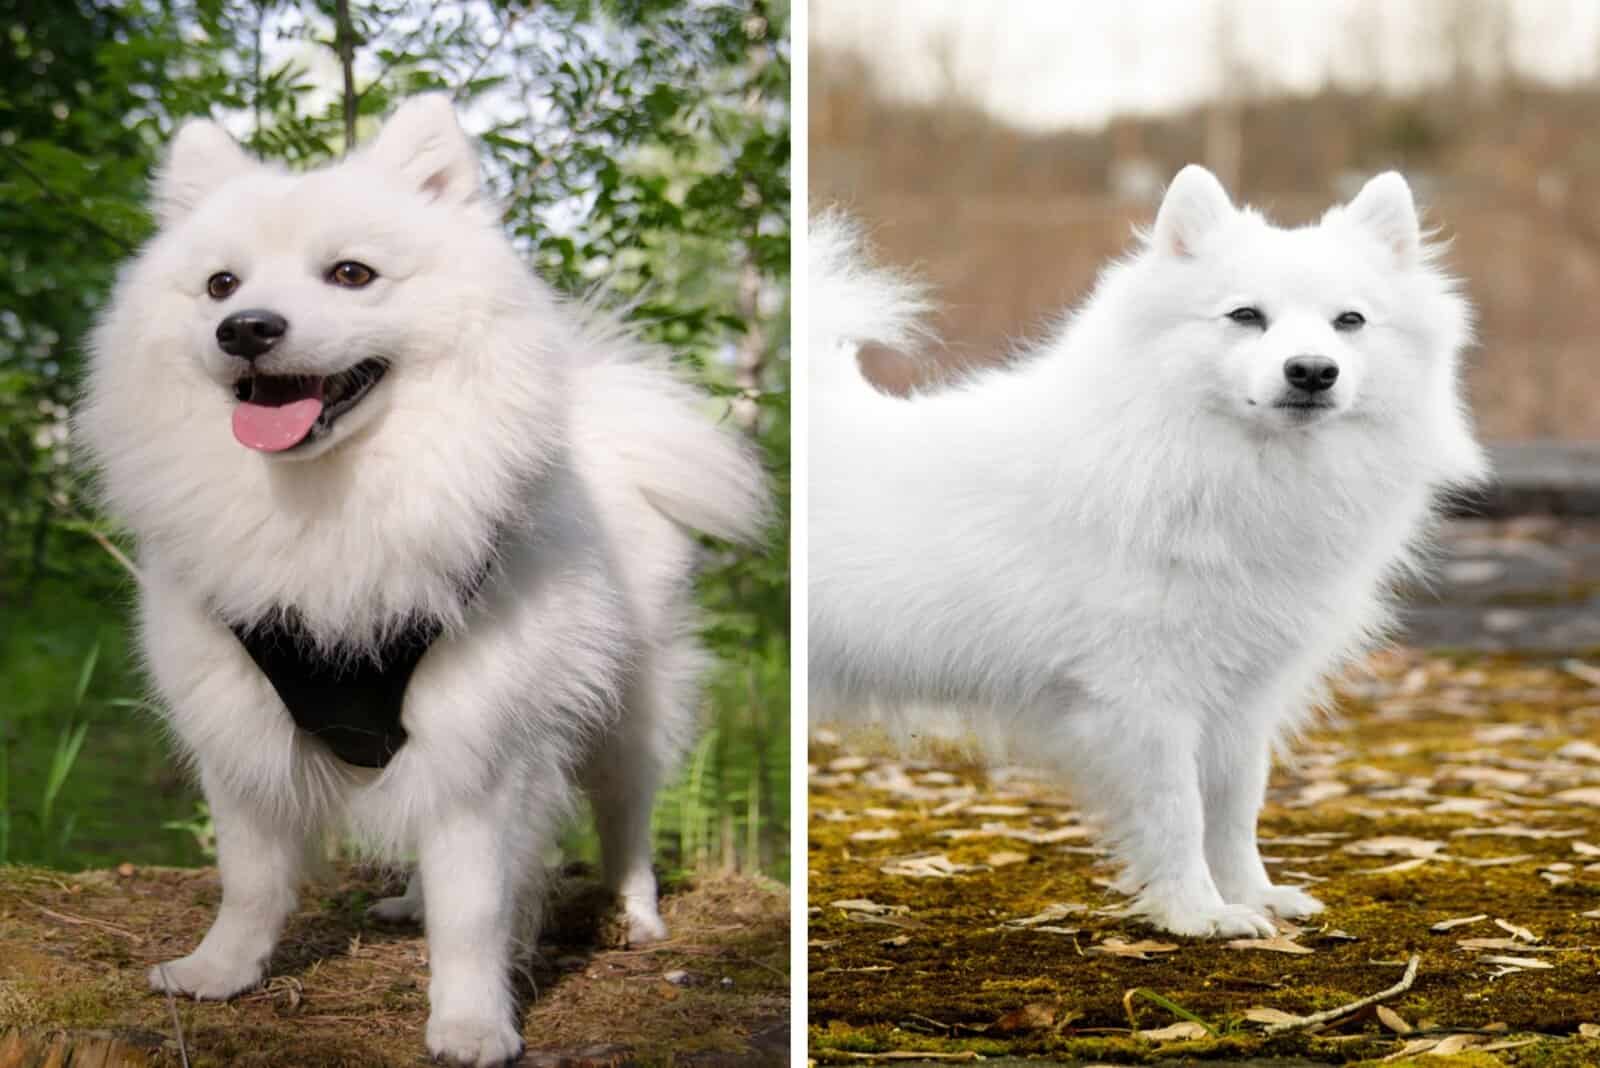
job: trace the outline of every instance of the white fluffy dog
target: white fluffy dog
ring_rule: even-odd
[[[694,638],[690,582],[696,531],[753,539],[765,520],[765,481],[749,449],[708,419],[704,399],[621,333],[559,299],[521,263],[479,187],[476,154],[443,96],[409,100],[368,146],[338,164],[297,176],[251,159],[214,123],[184,125],[154,188],[160,231],[124,272],[95,333],[87,399],[77,417],[111,507],[138,539],[142,646],[177,741],[196,766],[217,827],[223,898],[216,921],[194,953],[151,970],[152,985],[201,998],[227,998],[260,982],[295,899],[309,845],[335,820],[389,852],[415,851],[419,867],[405,895],[375,907],[386,917],[425,919],[431,970],[428,1049],[474,1066],[503,1062],[522,1048],[508,977],[520,914],[538,911],[542,857],[582,785],[597,813],[606,881],[623,899],[631,939],[661,938],[648,824],[654,793],[692,728],[702,655]]]
[[[937,701],[982,709],[976,726],[1009,739],[1020,758],[1059,768],[1105,827],[1136,913],[1172,933],[1206,936],[1268,935],[1272,916],[1305,917],[1322,906],[1299,889],[1272,884],[1257,852],[1256,827],[1274,743],[1305,720],[1329,671],[1368,646],[1386,624],[1393,579],[1412,564],[1442,490],[1477,483],[1487,472],[1458,389],[1458,356],[1470,337],[1469,308],[1422,239],[1409,187],[1398,174],[1383,174],[1312,226],[1283,230],[1234,205],[1209,171],[1188,166],[1171,183],[1150,234],[1130,257],[1105,269],[1091,296],[1039,350],[940,391],[898,399],[871,389],[853,364],[859,342],[907,342],[921,307],[916,286],[866,265],[852,227],[831,217],[813,226],[809,638],[812,691],[848,703]]]

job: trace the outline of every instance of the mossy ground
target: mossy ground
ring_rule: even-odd
[[[1400,653],[1376,658],[1370,675],[1343,686],[1339,718],[1299,747],[1297,763],[1276,774],[1262,822],[1263,852],[1278,881],[1308,884],[1328,911],[1289,937],[1311,953],[1297,955],[1166,936],[1110,913],[1122,900],[1104,885],[1111,873],[1058,787],[1014,768],[988,771],[953,750],[907,756],[865,737],[821,731],[813,753],[810,835],[810,1045],[825,1062],[890,1051],[1062,1057],[1119,1062],[1276,1056],[1342,1064],[1393,1055],[1409,1039],[1421,1065],[1600,1065],[1600,1039],[1579,1032],[1600,1021],[1600,674],[1580,662]],[[1300,1015],[1338,1006],[1393,985],[1414,952],[1422,963],[1413,989],[1386,1004],[1416,1031],[1402,1039],[1368,1012],[1334,1026],[1267,1039],[1245,1013],[1259,1007]],[[1134,1036],[1124,995],[1140,987],[1155,992],[1206,1022],[1215,1033],[1197,1040],[1164,1042]],[[937,853],[973,871],[911,878],[881,871],[891,859]],[[1115,938],[1175,944],[1142,960],[1099,951]],[[1134,997],[1138,1029],[1159,1028],[1179,1018],[1147,998]],[[1007,927],[1054,905],[1081,907],[1046,922]],[[1498,974],[1490,955],[1549,964]],[[1463,948],[1461,939],[1510,938],[1517,948]],[[1420,1042],[1453,1036],[1438,1052],[1468,1047],[1452,1057],[1430,1054]],[[1431,924],[1479,914],[1487,917],[1438,934]],[[1528,930],[1536,942],[1508,932],[1493,920]]]
[[[756,1062],[788,1047],[788,895],[778,884],[736,876],[702,877],[670,890],[662,906],[673,937],[659,946],[625,949],[608,902],[586,876],[564,878],[537,962],[524,981],[526,1064],[711,1064]],[[35,868],[0,866],[0,1037],[12,1026],[31,1032],[111,1033],[144,1050],[148,1064],[179,1064],[168,1002],[146,991],[146,967],[191,951],[211,921],[220,892],[215,870],[148,869],[68,875]],[[319,891],[305,894],[264,987],[226,1004],[176,1001],[191,1065],[320,1068],[424,1063],[427,977],[425,942],[419,930],[390,928],[365,919],[366,904],[399,888],[391,874],[346,869]],[[689,973],[683,986],[663,978],[679,970]]]

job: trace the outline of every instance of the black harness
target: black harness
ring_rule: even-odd
[[[401,718],[404,696],[415,668],[445,627],[440,619],[431,616],[414,618],[385,640],[376,654],[348,649],[318,650],[298,612],[289,608],[253,625],[229,624],[231,630],[276,691],[298,728],[324,742],[337,758],[354,766],[383,769],[408,739]],[[461,588],[463,605],[470,604],[481,590],[493,561],[484,562]]]

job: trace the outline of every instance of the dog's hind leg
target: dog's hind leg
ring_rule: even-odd
[[[633,685],[623,717],[590,760],[583,777],[595,816],[601,848],[602,871],[606,887],[617,895],[625,911],[629,943],[642,944],[662,940],[669,934],[658,910],[657,885],[652,866],[651,812],[656,794],[693,720],[692,675],[687,668],[676,672],[661,666],[679,661],[698,667],[698,654],[686,649],[654,654]]]
[[[409,876],[404,890],[401,895],[382,898],[367,909],[368,916],[381,921],[393,923],[419,923],[423,920],[424,908],[421,874],[414,869]]]

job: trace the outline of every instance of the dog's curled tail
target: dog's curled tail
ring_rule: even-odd
[[[707,394],[682,379],[659,355],[642,346],[621,346],[623,351],[591,368],[587,383],[596,400],[579,408],[589,414],[579,423],[579,433],[593,436],[601,446],[589,452],[609,456],[624,484],[635,486],[655,508],[683,527],[729,541],[752,544],[762,541],[773,514],[767,480],[755,444],[726,417],[719,422]]]
[[[859,224],[834,208],[813,218],[808,232],[810,385],[814,389],[851,381],[864,382],[855,356],[861,345],[869,342],[903,347],[926,334],[921,320],[930,307],[923,287],[913,279],[875,265]]]

